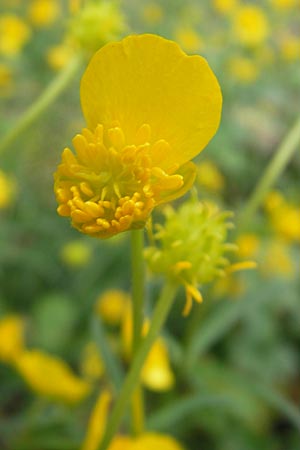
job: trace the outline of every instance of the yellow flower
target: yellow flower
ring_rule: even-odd
[[[217,167],[213,162],[209,161],[204,161],[199,163],[197,169],[197,180],[200,187],[203,187],[212,192],[217,192],[221,191],[224,187],[225,181],[223,176]]]
[[[295,61],[300,59],[300,38],[299,36],[295,36],[289,35],[291,36],[286,36],[280,43],[280,51],[283,59],[290,62]]]
[[[158,338],[154,343],[148,355],[143,367],[141,374],[141,379],[144,386],[151,390],[156,391],[164,391],[168,390],[172,388],[175,380],[174,375],[170,367],[168,351],[165,342],[162,338]]]
[[[134,438],[128,436],[120,435],[115,436],[107,450],[183,450],[183,448],[175,439],[170,436],[156,433],[145,432]],[[99,395],[96,405],[91,414],[88,425],[88,430],[84,441],[81,450],[97,450],[102,439],[106,425],[108,412],[111,400],[111,394],[105,390]]]
[[[297,0],[271,0],[271,3],[274,8],[280,10],[278,11],[289,10],[297,6]]]
[[[19,316],[15,315],[8,315],[0,319],[0,360],[10,363],[14,362],[19,356],[22,352],[24,348],[24,322]]]
[[[149,24],[157,24],[161,22],[163,18],[163,11],[161,7],[161,6],[156,3],[152,2],[153,3],[148,3],[144,6],[143,11],[143,17],[145,21]]]
[[[260,7],[253,5],[246,5],[238,8],[233,16],[233,30],[235,38],[243,45],[250,46],[257,46],[261,44],[265,41],[268,36],[269,32],[269,25],[266,17],[263,11]]]
[[[81,8],[80,8],[72,18],[69,27],[69,38],[76,45],[88,53],[93,53],[108,42],[119,39],[126,29],[125,21],[117,2],[104,0],[97,2],[88,2]]]
[[[228,64],[229,73],[234,79],[243,83],[252,83],[258,78],[259,74],[259,68],[257,64],[253,59],[246,57],[237,56],[229,59]]]
[[[37,350],[27,350],[22,353],[15,362],[17,370],[33,391],[39,395],[48,397],[55,400],[70,403],[75,403],[81,401],[89,393],[90,385],[85,381],[75,375],[64,361],[56,357]]]
[[[60,13],[60,3],[56,0],[33,0],[30,5],[28,13],[29,19],[35,26],[40,27],[46,27],[52,24],[56,20]]]
[[[7,14],[5,15],[0,15],[0,54],[8,56],[14,56],[18,54],[29,39],[31,33],[30,29],[26,23],[22,19],[15,15],[11,14]]]
[[[236,243],[238,247],[238,249],[237,254],[242,258],[253,258],[256,254],[258,250],[259,246],[259,241],[258,236],[252,233],[244,233],[246,234],[242,234],[237,238]]]
[[[200,50],[203,50],[204,45],[203,41],[200,36],[195,30],[190,27],[186,26],[180,26],[175,32],[175,38],[184,50],[191,53],[194,53]]]
[[[57,70],[61,69],[62,68],[68,64],[74,55],[75,53],[74,49],[70,46],[65,43],[58,45],[50,48],[47,52],[46,58],[49,65],[52,69]]]
[[[223,14],[226,14],[230,13],[236,8],[237,4],[237,0],[213,0],[213,5],[215,10]]]
[[[84,242],[78,240],[74,240],[66,243],[63,247],[61,251],[61,257],[63,262],[67,265],[71,267],[81,267],[86,265],[90,262],[92,255],[92,250],[90,246]]]
[[[260,267],[263,273],[270,276],[279,275],[288,278],[293,278],[296,272],[296,268],[291,256],[290,250],[286,243],[279,240],[275,240],[270,242],[267,248],[263,259],[260,265]]]
[[[63,151],[62,161],[55,175],[55,193],[59,204],[58,213],[63,216],[70,216],[74,227],[80,231],[96,237],[105,238],[130,229],[143,227],[155,206],[183,195],[192,185],[195,175],[195,166],[189,160],[198,154],[214,135],[219,124],[221,108],[221,94],[217,80],[204,59],[199,56],[186,56],[175,43],[154,35],[127,36],[123,41],[106,45],[94,55],[83,77],[81,84],[81,103],[88,127],[73,139],[76,155],[67,148]]]
[[[105,370],[103,362],[101,358],[97,347],[94,342],[90,342],[84,347],[81,362],[81,371],[84,377],[90,381],[95,381],[99,379],[103,375]]]
[[[105,322],[111,325],[119,325],[124,314],[128,307],[130,300],[129,294],[121,290],[113,289],[106,291],[98,297],[95,307],[96,311]]]
[[[16,191],[16,186],[15,182],[11,177],[7,175],[2,171],[0,169],[0,209],[4,208],[10,205],[14,199]]]
[[[11,70],[6,64],[0,63],[0,92],[2,95],[2,89],[5,89],[5,91],[11,86],[12,82],[12,72]],[[0,180],[1,180],[1,170],[0,172]],[[0,193],[2,189],[0,187]],[[1,181],[0,181],[0,185],[1,185]],[[1,192],[0,195],[1,197]],[[1,199],[0,202],[1,204]]]

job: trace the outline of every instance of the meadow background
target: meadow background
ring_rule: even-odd
[[[224,99],[223,116],[219,132],[197,159],[198,171],[196,186],[200,199],[216,202],[222,209],[234,211],[236,227],[230,235],[239,245],[239,258],[257,261],[257,269],[233,275],[203,288],[204,304],[195,305],[187,318],[182,318],[183,297],[178,299],[164,332],[170,367],[175,379],[173,386],[159,391],[146,388],[148,428],[170,433],[192,450],[298,450],[300,446],[300,355],[300,283],[299,279],[300,205],[300,137],[294,155],[256,212],[246,222],[241,219],[246,204],[281,142],[299,117],[300,83],[300,0],[236,1],[232,0],[194,1],[165,0],[157,1],[128,0],[120,3],[128,29],[122,34],[151,32],[176,40],[188,54],[201,54],[207,58],[220,83]],[[79,98],[79,84],[84,68],[83,63],[59,97],[6,147],[0,149],[0,450],[79,450],[84,437],[89,415],[106,375],[93,343],[99,340],[97,321],[101,319],[108,340],[116,350],[120,345],[119,325],[112,325],[99,305],[107,290],[115,289],[130,293],[129,241],[126,233],[106,241],[97,240],[81,235],[56,213],[56,204],[53,192],[53,175],[63,149],[84,125]],[[49,0],[0,0],[0,139],[16,126],[18,120],[43,92],[46,87],[70,64],[78,51],[70,38],[70,23],[74,16],[67,1]],[[44,377],[50,381],[41,387],[41,380],[27,380],[14,357],[24,346],[65,361],[77,380],[90,387],[79,394],[76,386],[73,393],[70,381],[57,380],[45,364]],[[149,289],[151,301],[155,300],[160,280],[151,279]],[[62,387],[59,394],[55,386],[58,382]]]

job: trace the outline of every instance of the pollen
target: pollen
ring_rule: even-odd
[[[134,143],[127,143],[125,134],[117,123],[112,127],[106,129],[100,123],[92,133],[89,129],[83,129],[81,134],[76,135],[73,140],[74,154],[68,147],[63,151],[62,160],[55,174],[55,192],[58,205],[57,211],[62,216],[70,217],[74,227],[84,233],[96,237],[107,238],[126,230],[143,227],[154,207],[161,202],[161,198],[167,196],[176,196],[176,192],[181,190],[184,183],[183,175],[167,172],[153,164],[152,159],[153,154],[157,155],[157,148],[168,148],[168,143],[164,141],[151,142],[151,127],[147,124],[142,124],[136,133]]]

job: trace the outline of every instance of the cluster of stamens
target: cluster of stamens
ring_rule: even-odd
[[[75,156],[68,147],[63,151],[62,160],[55,175],[55,193],[59,205],[57,210],[60,215],[71,217],[72,225],[82,232],[97,237],[105,238],[129,229],[143,227],[152,210],[166,193],[171,195],[180,190],[184,183],[182,175],[166,173],[162,168],[152,165],[151,150],[159,150],[163,154],[168,151],[169,145],[166,141],[162,140],[150,144],[151,130],[149,124],[144,124],[137,131],[134,144],[127,144],[122,129],[117,125],[105,131],[100,123],[93,134],[89,129],[85,129],[72,140],[76,152]]]

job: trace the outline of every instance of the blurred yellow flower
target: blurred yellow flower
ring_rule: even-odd
[[[265,199],[264,204],[264,206],[267,212],[271,213],[273,210],[277,209],[283,205],[285,200],[284,199],[283,195],[278,191],[273,191],[269,192]]]
[[[0,360],[8,363],[12,363],[19,357],[22,352],[24,348],[24,322],[20,316],[14,315],[8,315],[0,318]]]
[[[84,347],[81,359],[81,372],[84,378],[92,382],[98,380],[103,375],[105,370],[103,362],[100,356],[98,348],[94,342],[90,342]]]
[[[299,61],[300,59],[300,36],[295,36],[289,35],[291,36],[285,36],[280,43],[280,50],[282,57],[285,61],[293,62],[294,61]]]
[[[225,184],[225,180],[223,176],[215,164],[211,161],[202,161],[202,162],[198,164],[197,171],[197,181],[200,187],[203,187],[209,191],[215,192],[219,192],[223,189]]]
[[[4,208],[11,205],[15,197],[16,191],[16,185],[15,180],[6,174],[1,170],[0,171],[0,209]]]
[[[297,7],[297,4],[298,0],[270,0],[271,2],[271,4],[274,8],[279,10],[280,11],[285,10],[289,10],[295,7]]]
[[[15,362],[16,367],[18,371],[33,391],[39,395],[47,397],[57,401],[69,403],[75,403],[80,401],[90,392],[90,384],[76,376],[65,362],[59,358],[37,350],[25,350],[18,358]]]
[[[107,450],[183,450],[183,447],[173,438],[167,435],[156,433],[145,432],[134,438],[128,436],[120,435],[115,436]],[[88,430],[84,441],[81,450],[97,450],[103,436],[106,425],[108,412],[111,400],[111,394],[105,390],[99,395],[96,405],[91,414],[88,425]]]
[[[24,20],[17,16],[12,14],[0,15],[0,54],[7,56],[14,56],[18,54],[29,39],[31,34],[31,31],[27,24],[24,21]]]
[[[81,103],[88,127],[73,139],[76,156],[67,148],[63,151],[62,160],[55,175],[55,193],[59,204],[58,213],[63,216],[70,216],[74,227],[80,231],[96,237],[106,238],[126,230],[143,227],[155,206],[183,195],[192,185],[195,175],[195,166],[189,160],[198,154],[214,135],[219,124],[222,100],[219,85],[207,62],[199,56],[186,56],[175,43],[154,35],[127,36],[123,41],[106,45],[94,55],[82,79],[81,86]]]
[[[257,253],[259,246],[259,239],[257,235],[253,233],[244,233],[237,237],[236,243],[238,247],[237,254],[242,258],[254,258]]]
[[[233,32],[235,37],[240,44],[247,46],[258,46],[264,42],[268,36],[269,32],[269,24],[263,9],[258,6],[251,4],[238,7],[232,16],[233,20]]]
[[[171,369],[169,359],[168,350],[165,342],[162,338],[158,338],[154,343],[148,355],[142,370],[141,375],[141,380],[144,386],[151,390],[156,391],[165,391],[170,389],[173,387],[175,380],[174,375]]]
[[[287,203],[278,209],[272,212],[270,217],[272,225],[277,234],[286,240],[291,241],[300,242],[300,209]]]
[[[119,39],[126,29],[125,20],[117,2],[104,0],[97,2],[85,2],[85,4],[75,12],[69,23],[69,29],[68,36],[71,42],[89,54],[91,54],[107,43],[114,40]]]
[[[238,3],[237,0],[213,0],[213,5],[215,10],[223,14],[227,14],[232,12],[237,6]]]
[[[97,450],[105,430],[108,412],[111,400],[111,394],[106,390],[100,393],[100,394],[89,419],[88,427],[85,439],[81,448],[81,450]]]
[[[231,76],[236,80],[243,83],[251,83],[255,81],[258,77],[260,72],[258,65],[254,60],[248,57],[237,56],[235,57],[231,57],[228,62],[228,69]]]
[[[60,4],[58,0],[32,0],[29,6],[28,12],[28,16],[31,23],[37,27],[46,27],[53,24],[57,19],[60,13]]]
[[[120,324],[125,312],[128,308],[130,302],[130,298],[128,294],[121,290],[115,289],[111,289],[113,290],[108,290],[101,294],[96,301],[95,310],[104,321],[110,325],[118,325]]]
[[[200,36],[194,29],[189,26],[179,26],[175,31],[175,39],[186,52],[193,53],[197,52],[204,49],[204,45],[203,41]]]
[[[271,276],[280,275],[287,278],[291,278],[295,276],[296,270],[295,265],[293,261],[291,256],[289,247],[283,242],[279,240],[274,240],[269,243],[265,253],[264,257],[259,266],[264,274]]]
[[[59,70],[66,66],[71,60],[74,57],[75,51],[72,47],[65,43],[52,47],[48,50],[46,55],[47,61],[50,67],[55,70]]]
[[[161,22],[163,18],[163,11],[160,5],[156,3],[152,2],[146,4],[143,9],[143,19],[149,24],[155,25]]]
[[[61,250],[61,258],[63,262],[67,265],[71,267],[82,267],[86,265],[91,261],[92,255],[92,250],[90,246],[86,243],[80,240],[74,240],[68,242],[64,244]]]
[[[0,63],[0,93],[2,93],[2,89],[5,89],[5,91],[11,86],[12,82],[12,72],[10,68],[6,64],[2,63]],[[0,188],[0,198],[1,196],[1,189],[2,191],[1,187]],[[0,181],[1,179],[1,170],[0,172]],[[1,186],[1,181],[0,182],[0,186]],[[1,205],[1,201],[0,199],[0,203]]]

